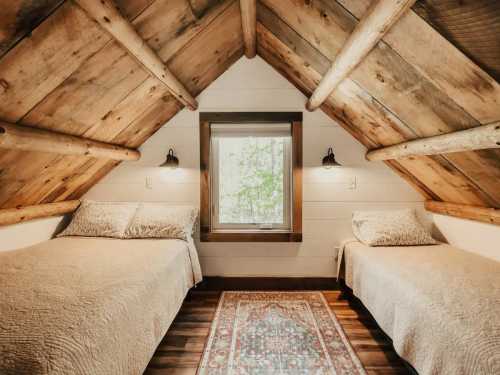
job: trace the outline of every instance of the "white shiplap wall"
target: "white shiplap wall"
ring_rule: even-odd
[[[304,184],[303,243],[201,243],[199,249],[203,270],[206,275],[243,276],[334,276],[336,248],[343,239],[351,237],[350,218],[353,210],[411,207],[421,208],[422,198],[405,182],[383,164],[364,160],[365,149],[337,124],[320,111],[310,113],[303,110],[306,98],[262,60],[258,57],[252,60],[241,59],[198,97],[200,108],[198,112],[183,110],[171,120],[141,147],[142,157],[139,162],[123,163],[98,184],[85,197],[91,199],[121,201],[166,201],[176,204],[199,204],[199,111],[304,111]],[[173,147],[180,160],[180,168],[174,172],[157,167],[164,159],[169,147]],[[321,160],[331,145],[343,168],[327,170],[320,167]]]

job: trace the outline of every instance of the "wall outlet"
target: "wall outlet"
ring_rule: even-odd
[[[149,177],[146,177],[145,181],[145,185],[147,189],[152,189],[153,187],[153,183],[152,178],[148,176]]]
[[[352,177],[350,180],[349,185],[349,190],[356,190],[357,186],[357,184],[356,177]]]

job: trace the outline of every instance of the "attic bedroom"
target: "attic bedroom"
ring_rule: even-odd
[[[496,0],[11,0],[2,2],[0,26],[0,374],[156,374],[179,375],[419,374],[423,375],[500,374],[500,2]]]

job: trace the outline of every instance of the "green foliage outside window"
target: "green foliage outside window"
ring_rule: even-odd
[[[219,214],[221,223],[233,223],[237,224],[252,223],[283,223],[284,199],[284,164],[285,138],[279,137],[249,137],[245,138],[224,138],[219,141],[219,158],[220,162],[219,173]]]

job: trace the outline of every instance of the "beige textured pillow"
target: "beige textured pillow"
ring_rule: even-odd
[[[411,209],[404,210],[384,211],[375,211],[357,212],[353,213],[352,226],[354,234],[358,240],[367,245],[372,246],[400,246],[436,244],[437,243],[418,220],[415,211]]]
[[[87,201],[83,201],[79,208],[75,213],[69,225],[58,237],[65,236],[78,236],[101,237],[124,238],[125,232],[138,207],[138,203],[105,202]]]
[[[162,203],[141,203],[125,234],[127,238],[166,238],[187,240],[192,234],[194,225],[198,212],[197,208],[189,206],[172,206]]]

